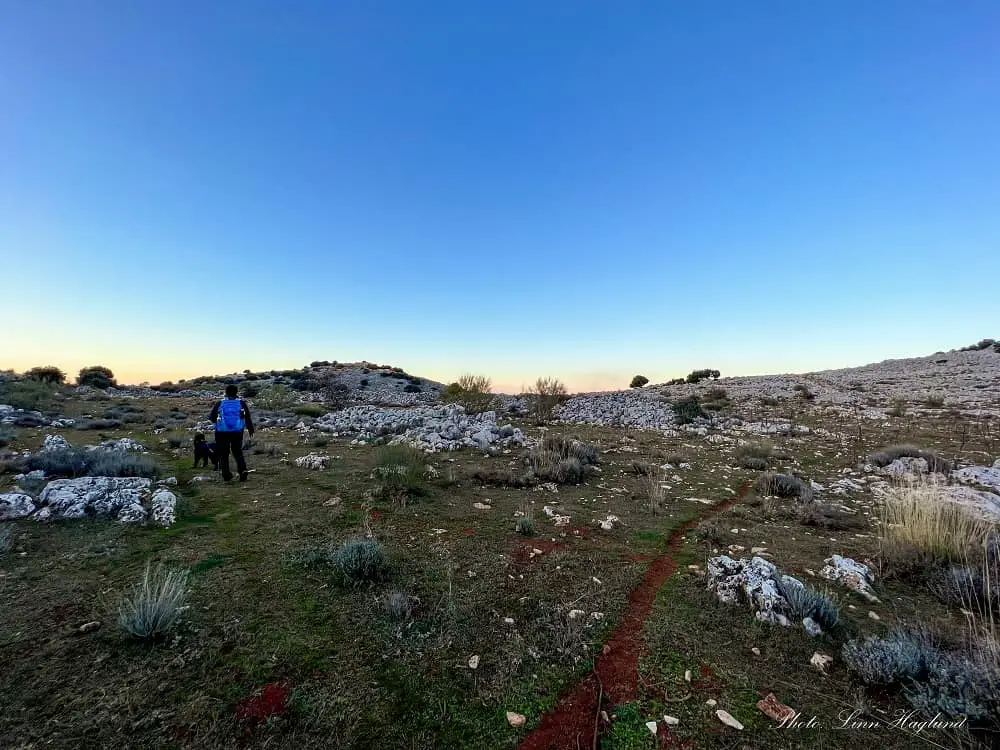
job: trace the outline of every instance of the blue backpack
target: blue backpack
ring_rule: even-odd
[[[242,414],[242,403],[239,398],[231,399],[225,398],[220,403],[215,430],[221,432],[236,432],[244,429],[245,423]]]

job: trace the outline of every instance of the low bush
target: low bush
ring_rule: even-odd
[[[802,508],[799,520],[803,525],[834,531],[854,530],[864,528],[866,524],[857,514],[852,514],[825,504],[811,504]]]
[[[793,389],[800,399],[811,401],[815,399],[815,394],[811,392],[805,384],[796,384]]]
[[[938,659],[938,649],[927,634],[919,631],[897,630],[884,637],[872,636],[862,641],[852,640],[846,643],[841,651],[846,666],[867,684],[891,685],[925,678],[930,668]]]
[[[47,476],[64,477],[97,476],[120,477],[141,477],[154,478],[159,475],[159,468],[154,459],[149,456],[130,452],[102,449],[87,450],[71,448],[32,453],[26,460],[27,470],[43,470]]]
[[[992,613],[1000,613],[1000,566],[991,560],[984,568],[968,565],[953,565],[937,569],[932,572],[928,583],[931,590],[942,602],[963,608],[974,613],[982,613],[985,617]]]
[[[103,390],[110,387],[116,387],[116,383],[113,372],[108,368],[101,366],[91,366],[82,368],[79,372],[77,378],[77,384],[81,386],[87,386]]]
[[[477,414],[489,410],[494,397],[491,391],[491,380],[484,376],[464,374],[457,381],[446,386],[441,392],[440,399],[443,403],[455,403],[461,405],[468,414]]]
[[[809,617],[819,624],[823,630],[829,633],[838,629],[840,625],[840,614],[838,606],[828,594],[819,591],[805,584],[786,583],[783,579],[778,579],[778,590],[788,603],[792,615],[799,620]]]
[[[382,606],[385,613],[391,620],[398,621],[403,621],[408,620],[412,617],[413,603],[410,596],[403,591],[399,590],[393,590],[385,595],[382,599]]]
[[[537,423],[546,423],[552,419],[555,408],[567,398],[568,393],[564,384],[556,378],[543,377],[538,379],[527,391],[535,418]]]
[[[938,395],[928,395],[925,399],[924,404],[927,408],[934,409],[940,409],[944,407],[945,403],[945,397]]]
[[[739,463],[742,468],[757,471],[766,471],[769,467],[768,461],[765,459],[753,456],[747,456],[740,459]]]
[[[357,585],[368,582],[374,582],[384,578],[388,568],[388,559],[384,549],[380,543],[373,539],[363,538],[357,538],[345,542],[336,552],[335,561],[345,583],[349,585]]]
[[[720,371],[711,369],[703,369],[701,370],[695,370],[688,375],[685,382],[691,384],[695,384],[703,380],[711,378],[716,381],[721,375]]]
[[[901,417],[905,416],[907,412],[905,399],[895,398],[890,401],[890,405],[886,413],[890,416],[897,417]]]
[[[143,577],[123,599],[119,607],[118,622],[120,628],[134,638],[145,640],[153,640],[162,638],[173,628],[185,607],[187,591],[187,571],[166,569],[159,565],[154,571],[147,564]]]
[[[869,462],[874,465],[880,467],[888,466],[894,460],[907,457],[916,458],[921,458],[927,461],[929,470],[933,472],[941,472],[945,473],[951,470],[952,463],[942,458],[932,451],[922,449],[910,444],[901,444],[886,447],[872,454],[869,458]]]
[[[682,377],[680,378],[674,378],[667,381],[666,385],[671,386],[677,385],[681,385],[685,384],[686,380]]]
[[[74,427],[79,430],[104,430],[117,429],[123,426],[122,420],[118,419],[113,419],[101,418],[99,419],[86,419],[78,420]]]
[[[44,381],[32,379],[23,379],[4,381],[0,386],[0,404],[7,404],[19,409],[34,411],[43,411],[51,406],[55,395],[55,386]]]
[[[765,473],[759,477],[754,486],[756,491],[762,495],[771,495],[784,498],[793,498],[803,502],[810,502],[813,498],[813,491],[810,485],[796,477],[788,474],[772,473]]]
[[[672,403],[671,406],[678,424],[682,425],[692,423],[697,419],[702,418],[707,418],[708,414],[702,409],[698,396],[693,395]]]
[[[967,718],[970,722],[997,727],[1000,723],[1000,663],[993,652],[986,659],[984,652],[975,650],[969,653],[953,652],[940,652],[930,665],[925,680],[911,683],[904,690],[904,695],[914,708],[928,716],[942,714],[955,719]]]
[[[327,409],[318,405],[306,404],[298,406],[292,408],[292,412],[298,415],[316,418],[320,417],[327,413]]]
[[[427,467],[426,457],[417,449],[404,445],[387,445],[377,449],[372,474],[377,483],[376,496],[391,500],[405,506],[409,500],[425,495],[427,491],[425,482]]]
[[[287,410],[296,405],[298,401],[296,394],[289,386],[280,384],[273,384],[261,390],[253,402],[253,406],[259,409],[269,411],[280,411]]]
[[[532,516],[525,516],[519,517],[515,525],[515,529],[517,533],[523,536],[534,536],[535,532],[534,522]]]
[[[635,375],[632,379],[630,383],[630,388],[641,388],[649,383],[649,379],[642,375]]]
[[[976,344],[960,348],[960,351],[971,351],[984,350],[991,347],[995,348],[998,346],[998,342],[991,338],[984,338]]]
[[[0,448],[4,448],[10,445],[16,438],[16,433],[12,430],[5,428],[0,428]]]

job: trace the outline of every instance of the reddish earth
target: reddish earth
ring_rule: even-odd
[[[288,710],[288,700],[290,693],[290,684],[286,681],[265,684],[261,689],[260,693],[243,700],[236,708],[236,716],[240,721],[253,722],[263,722],[272,717],[283,715]]]
[[[554,542],[550,540],[537,539],[529,543],[519,543],[510,554],[510,556],[514,563],[521,565],[532,564],[540,558],[556,549],[563,548],[567,546],[565,542]],[[534,550],[540,550],[542,554],[534,553]]]
[[[641,635],[644,623],[651,611],[657,592],[677,568],[675,554],[685,534],[699,521],[729,508],[745,495],[749,485],[744,484],[735,498],[712,506],[698,518],[683,525],[671,534],[665,552],[651,563],[639,585],[630,593],[626,612],[609,637],[596,661],[594,670],[561,696],[553,710],[543,715],[538,726],[522,739],[518,750],[574,750],[579,747],[592,747],[598,727],[596,717],[603,701],[607,700],[610,706],[635,700],[638,696],[638,666],[642,643]],[[661,738],[662,747],[684,747],[668,734]],[[701,680],[710,681],[715,677],[707,667],[702,667]]]

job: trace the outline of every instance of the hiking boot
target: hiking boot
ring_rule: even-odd
[[[247,481],[248,475],[248,471],[244,471],[239,473],[239,481],[243,482]]]

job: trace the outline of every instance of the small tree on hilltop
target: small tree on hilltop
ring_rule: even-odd
[[[60,385],[65,382],[66,376],[62,370],[54,366],[39,366],[26,371],[25,376],[49,384]]]
[[[108,368],[101,366],[92,366],[82,368],[79,372],[77,379],[78,386],[88,386],[100,389],[105,389],[111,387],[116,387],[113,372]]]
[[[551,420],[554,409],[568,394],[565,385],[555,378],[539,378],[533,386],[529,387],[527,392],[533,399],[536,419],[540,424]]]
[[[641,388],[648,384],[649,380],[648,378],[642,375],[637,375],[633,377],[630,383],[630,388]]]

